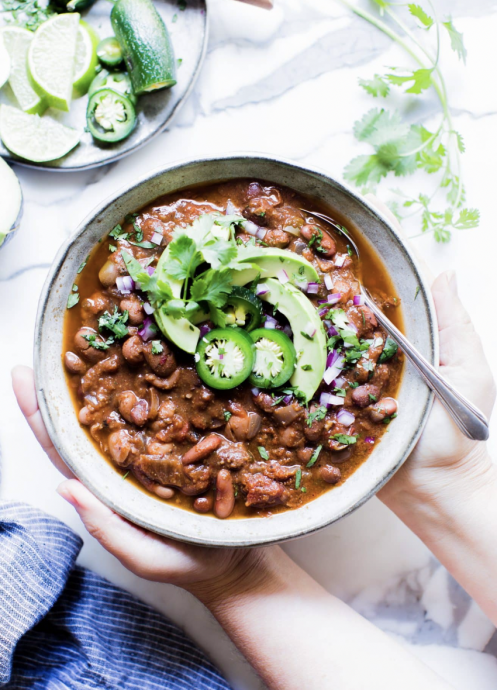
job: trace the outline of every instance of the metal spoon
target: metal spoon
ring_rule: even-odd
[[[360,283],[361,294],[367,306],[374,314],[377,320],[389,334],[400,346],[403,352],[415,367],[428,386],[435,394],[447,410],[463,434],[472,440],[483,441],[487,440],[489,435],[488,421],[481,411],[462,395],[438,373],[436,369],[419,353],[399,330],[385,315],[375,303],[367,289]],[[337,222],[323,214],[301,209],[304,213],[317,218],[331,225],[337,233],[344,237],[355,252],[358,258],[360,257],[359,249],[351,237]]]

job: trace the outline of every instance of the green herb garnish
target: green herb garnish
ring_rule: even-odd
[[[126,337],[129,332],[126,325],[129,315],[127,311],[120,313],[116,305],[112,315],[107,311],[99,317],[98,324],[99,331],[106,329],[110,331],[119,339]]]
[[[300,488],[302,477],[302,471],[300,467],[298,467],[296,471],[295,478],[295,488],[298,489]]]
[[[151,348],[152,354],[159,355],[157,354],[162,354],[164,349],[162,342],[159,340],[153,340],[152,342],[152,346]]]
[[[269,454],[265,448],[261,446],[258,446],[258,450],[260,455],[264,460],[268,460],[269,458]]]
[[[69,296],[67,302],[67,309],[70,309],[76,305],[79,301],[79,294],[77,293],[72,292]]]
[[[333,435],[331,438],[337,441],[341,444],[346,445],[352,445],[356,443],[357,441],[358,436],[356,435],[350,435],[338,433],[338,434]]]
[[[309,461],[306,466],[308,468],[312,467],[315,464],[319,457],[321,451],[323,447],[322,445],[319,445],[314,451]]]

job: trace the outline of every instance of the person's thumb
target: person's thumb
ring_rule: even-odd
[[[495,386],[490,368],[485,357],[481,341],[473,326],[471,320],[458,295],[456,276],[452,270],[438,276],[431,287],[437,314],[440,343],[440,359],[441,373],[464,395],[480,408],[487,416],[491,411],[495,398]]]

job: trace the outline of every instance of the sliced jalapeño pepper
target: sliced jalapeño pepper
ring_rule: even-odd
[[[249,333],[255,345],[255,359],[253,369],[249,380],[254,386],[262,388],[276,388],[287,382],[294,372],[296,361],[296,352],[293,343],[286,334],[278,330],[261,328]]]
[[[94,92],[89,99],[87,110],[87,127],[94,138],[100,141],[110,143],[120,141],[130,135],[136,124],[136,115],[134,107],[129,98],[109,88],[105,88]]]
[[[88,93],[90,97],[95,91],[105,88],[108,88],[124,95],[136,106],[137,99],[132,89],[131,82],[128,73],[124,71],[117,71],[110,72],[103,68],[94,78],[90,85]]]
[[[226,315],[226,323],[229,325],[235,325],[251,331],[258,327],[262,320],[263,313],[262,304],[258,297],[252,292],[245,287],[234,286],[227,300],[227,302],[223,310]]]
[[[219,328],[211,331],[200,339],[195,356],[197,371],[199,376],[205,384],[213,388],[221,390],[231,389],[242,383],[251,373],[254,362],[254,345],[249,335],[240,328]]]
[[[119,43],[115,37],[109,37],[104,39],[98,44],[96,52],[98,58],[102,65],[112,68],[116,67],[123,62],[123,55],[121,47]]]

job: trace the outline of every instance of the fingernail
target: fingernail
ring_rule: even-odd
[[[448,271],[447,270],[446,276],[447,282],[449,289],[452,293],[452,294],[456,295],[458,294],[457,285],[457,279],[456,272],[452,270]]]
[[[80,506],[77,500],[66,485],[65,482],[58,486],[56,490],[63,499],[65,500],[77,510]]]

